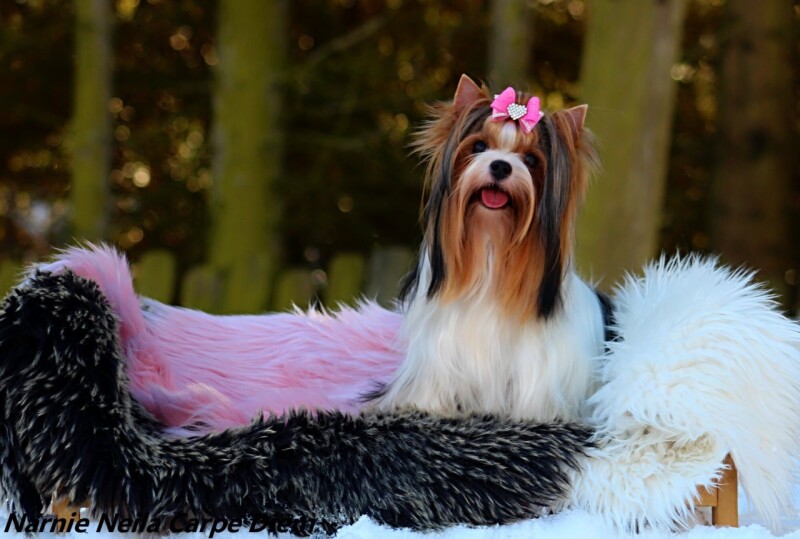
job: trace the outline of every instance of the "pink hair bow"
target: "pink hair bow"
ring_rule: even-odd
[[[508,87],[503,92],[496,96],[491,105],[492,109],[492,118],[497,121],[502,121],[508,119],[519,122],[520,127],[526,134],[531,132],[540,119],[543,117],[544,113],[540,111],[540,101],[538,97],[531,97],[526,106],[516,103],[516,92],[512,87]]]

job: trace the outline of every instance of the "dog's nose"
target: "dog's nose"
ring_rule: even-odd
[[[506,178],[511,174],[512,170],[512,166],[508,162],[501,160],[494,160],[489,166],[491,175],[494,179],[498,181],[502,180]]]

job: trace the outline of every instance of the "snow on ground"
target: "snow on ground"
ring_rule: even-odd
[[[338,532],[337,539],[575,539],[611,539],[629,537],[614,530],[597,517],[582,511],[571,510],[543,518],[510,525],[475,528],[459,526],[436,533],[422,534],[404,530],[394,530],[378,525],[366,517]],[[796,509],[786,511],[783,521],[784,528],[780,534],[773,535],[752,512],[740,490],[740,528],[715,528],[708,526],[697,526],[687,531],[672,533],[646,530],[635,537],[642,539],[764,539],[776,537],[787,539],[800,539],[800,512]],[[124,533],[96,532],[97,524],[92,522],[87,533],[42,534],[38,537],[50,537],[54,539],[78,538],[90,535],[94,537],[124,537]],[[245,529],[237,533],[224,532],[215,534],[213,538],[226,539],[242,538],[251,534]],[[0,534],[5,537],[24,536],[13,532],[4,533],[8,516],[4,512],[0,517]],[[209,535],[198,532],[172,534],[179,539],[200,539]],[[795,487],[794,499],[796,507],[800,507],[800,484]],[[279,539],[290,539],[292,535],[282,534]],[[138,537],[149,537],[147,533]]]

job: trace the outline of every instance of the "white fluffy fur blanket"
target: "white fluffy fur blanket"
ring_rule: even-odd
[[[641,277],[628,277],[614,295],[615,328],[620,338],[610,343],[598,374],[600,384],[591,401],[600,446],[573,481],[573,503],[606,516],[618,526],[632,530],[643,523],[655,527],[670,527],[687,522],[693,512],[698,485],[709,485],[719,473],[724,455],[731,452],[747,495],[763,518],[777,528],[781,510],[790,503],[790,489],[795,477],[800,425],[800,326],[782,315],[769,292],[753,281],[753,273],[720,267],[715,260],[692,257],[667,261],[663,258],[646,267]]]

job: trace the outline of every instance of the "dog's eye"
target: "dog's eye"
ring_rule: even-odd
[[[472,148],[473,153],[481,153],[486,151],[488,147],[487,148],[487,144],[483,141],[480,141],[480,140],[475,142]]]
[[[523,159],[523,160],[526,166],[530,168],[534,167],[538,164],[538,160],[535,154],[531,153],[526,153]]]

